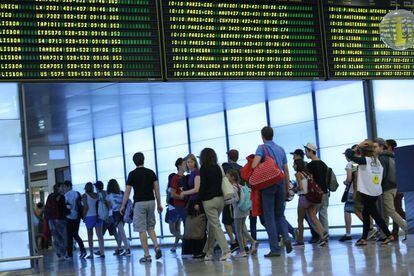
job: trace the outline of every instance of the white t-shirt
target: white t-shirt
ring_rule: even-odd
[[[349,162],[348,162],[345,169],[347,172],[350,171],[352,172],[350,173],[353,173],[357,171],[358,169],[358,164],[355,163],[351,161]],[[349,190],[349,193],[352,194],[354,193],[354,183],[351,183]],[[355,181],[355,180],[356,179],[352,180]]]
[[[382,194],[382,188],[381,184],[383,175],[383,167],[378,159],[374,163],[374,159],[370,157],[365,157],[367,165],[359,165],[358,170],[358,191],[364,194],[371,196],[378,196]]]
[[[70,219],[74,220],[78,218],[77,210],[76,201],[80,195],[79,195],[77,191],[71,190],[65,194],[66,204],[67,208],[71,211],[70,212],[66,217],[69,219]]]

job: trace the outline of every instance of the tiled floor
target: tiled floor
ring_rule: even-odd
[[[137,261],[143,254],[141,249],[134,249],[132,257],[114,257],[111,250],[106,251],[106,259],[80,260],[75,257],[73,261],[57,261],[51,252],[46,253],[45,264],[45,275],[336,275],[411,275],[414,271],[414,249],[408,250],[406,244],[401,242],[383,246],[371,241],[368,246],[361,248],[356,247],[353,243],[341,243],[337,241],[330,241],[328,246],[321,248],[307,244],[301,248],[295,248],[291,254],[269,259],[262,257],[268,250],[266,243],[262,240],[257,256],[244,259],[225,262],[214,261],[207,262],[196,260],[182,259],[178,249],[177,254],[171,253],[168,248],[163,248],[164,257],[156,261],[154,257],[152,264],[141,264]]]

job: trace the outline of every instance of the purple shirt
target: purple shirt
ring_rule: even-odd
[[[199,169],[195,169],[195,170],[191,172],[188,178],[188,180],[186,190],[190,190],[194,188],[195,183],[195,177],[200,175]],[[190,201],[191,200],[197,200],[198,196],[198,193],[196,193],[189,196]]]

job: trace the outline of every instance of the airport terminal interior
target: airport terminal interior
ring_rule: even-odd
[[[169,0],[104,0],[36,1],[23,0],[18,4],[8,0],[0,3],[0,238],[0,275],[138,275],[412,275],[414,267],[414,188],[410,182],[409,165],[414,163],[414,54],[414,5],[411,1],[353,0],[257,0],[206,0],[177,1]],[[293,252],[281,238],[281,255],[268,258],[269,240],[265,225],[257,220],[257,252],[238,259],[236,250],[229,259],[219,262],[221,251],[215,249],[214,260],[194,258],[183,253],[180,242],[176,247],[166,210],[171,210],[169,174],[177,172],[176,160],[193,154],[199,162],[204,148],[214,148],[219,165],[228,162],[232,148],[238,151],[238,164],[244,166],[263,142],[262,129],[266,126],[272,127],[273,141],[285,150],[291,183],[296,182],[293,151],[315,146],[318,155],[337,176],[338,189],[329,193],[328,221],[329,227],[324,247],[308,241],[314,238],[305,222],[304,245],[297,244],[299,194],[291,195],[285,204],[284,216],[293,228]],[[137,167],[132,158],[138,151],[145,155],[144,166],[154,171],[158,179],[162,212],[155,215],[155,231],[162,257],[155,257],[153,242],[149,240],[152,262],[141,262],[144,255],[139,234],[131,220],[124,225],[125,235],[131,246],[131,254],[116,256],[117,242],[108,230],[104,235],[105,252],[95,253],[95,259],[86,259],[76,242],[73,256],[56,254],[56,237],[45,232],[50,226],[44,216],[42,207],[54,193],[54,187],[70,180],[74,191],[85,194],[85,183],[102,181],[105,191],[109,181],[114,178],[124,192],[129,174]],[[402,203],[408,228],[396,230],[396,241],[385,244],[372,238],[365,247],[355,245],[363,233],[363,222],[353,212],[349,240],[339,241],[346,233],[344,194],[346,189],[347,165],[346,150],[366,139],[393,139],[397,144],[395,161],[398,191],[404,192]],[[88,249],[88,229],[81,219],[78,234]],[[380,26],[380,22],[388,12],[395,11],[395,5],[400,13]],[[251,232],[251,221],[247,214],[246,227]],[[93,244],[99,251],[99,243],[95,235]]]

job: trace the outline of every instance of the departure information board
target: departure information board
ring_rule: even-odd
[[[361,79],[380,78],[410,78],[414,77],[414,54],[413,49],[406,51],[394,51],[384,44],[381,39],[379,27],[382,19],[389,11],[395,9],[395,1],[385,0],[326,0],[323,7],[324,13],[329,74],[329,78],[357,78]],[[412,0],[408,1],[398,1],[401,8],[412,9]]]
[[[318,7],[318,0],[166,0],[162,3],[167,79],[230,79],[239,78],[243,79],[256,78],[309,78],[316,79],[324,77],[324,73]]]
[[[161,68],[156,0],[4,0],[0,0],[0,80],[68,80],[79,79],[83,80],[102,79],[106,80],[131,79],[144,79],[161,78]]]

